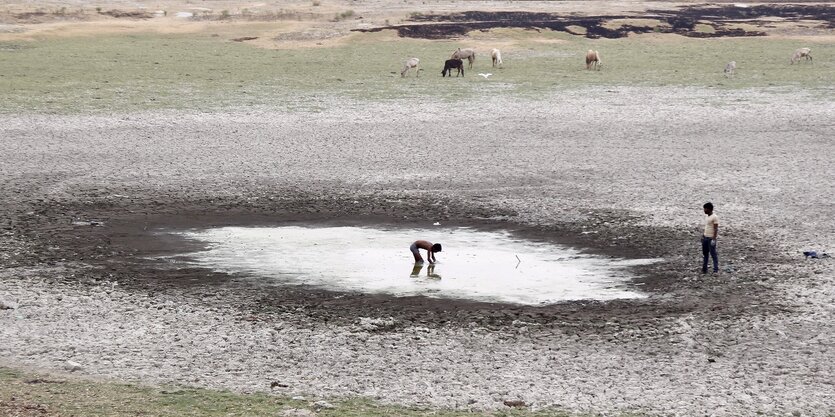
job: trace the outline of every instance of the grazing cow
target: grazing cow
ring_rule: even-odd
[[[468,59],[468,69],[472,69],[475,58],[475,53],[474,49],[470,48],[463,49],[459,48],[452,53],[451,59]]]
[[[503,64],[500,50],[495,48],[491,50],[492,62],[492,66],[495,67],[500,66]]]
[[[442,71],[442,77],[444,77],[448,74],[451,78],[451,72],[453,68],[458,70],[456,77],[460,75],[460,76],[464,76],[463,60],[459,59],[449,59],[445,61],[444,68]]]
[[[805,58],[805,60],[812,61],[811,51],[810,48],[798,48],[793,54],[789,62],[792,64],[799,61],[801,58]]]
[[[586,56],[586,66],[587,70],[596,69],[594,70],[599,70],[602,63],[599,52],[596,50],[588,50]]]
[[[735,61],[730,61],[725,67],[724,72],[726,77],[727,76],[731,76],[735,75],[736,63]]]
[[[405,77],[406,73],[411,69],[413,68],[415,69],[416,77],[419,77],[419,61],[421,61],[417,58],[410,58],[404,62],[404,66],[401,72],[401,77]]]

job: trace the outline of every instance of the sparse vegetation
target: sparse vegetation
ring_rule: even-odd
[[[312,6],[317,7],[321,6],[321,1],[319,0],[313,0],[312,5]]]
[[[355,15],[355,12],[352,10],[348,10],[340,13],[337,13],[334,18],[334,21],[339,21],[347,19]]]
[[[467,77],[440,90],[433,76],[408,81],[408,90],[398,75],[404,51],[420,58],[429,69],[449,55],[453,42],[402,39],[397,42],[379,41],[375,34],[364,35],[365,39],[326,49],[332,65],[309,65],[322,59],[323,48],[303,48],[278,51],[254,47],[243,43],[224,41],[238,36],[211,37],[207,35],[151,35],[99,36],[94,39],[63,37],[17,42],[21,48],[0,50],[0,113],[27,111],[70,113],[92,111],[225,108],[237,105],[289,106],[287,97],[303,97],[307,94],[342,96],[359,99],[378,100],[420,95],[429,99],[450,100],[483,93],[484,84],[475,77]],[[559,89],[582,88],[592,85],[692,86],[730,88],[749,88],[800,87],[823,94],[835,84],[835,62],[823,60],[807,66],[788,66],[788,58],[797,47],[795,40],[767,38],[726,38],[706,40],[672,35],[649,35],[599,41],[552,31],[504,30],[501,35],[514,41],[506,63],[511,67],[500,74],[502,89],[495,93],[534,97]],[[584,54],[587,49],[598,49],[603,57],[604,69],[592,75],[585,71]],[[835,43],[805,42],[820,56],[835,56]],[[730,58],[746,64],[731,81],[721,71]],[[475,71],[489,65],[489,58],[476,59]],[[349,81],[341,83],[326,82],[338,77]],[[13,60],[3,54],[14,54]]]
[[[138,385],[88,381],[41,375],[31,375],[0,367],[0,415],[19,415],[18,411],[39,410],[38,415],[72,415],[94,417],[125,417],[143,415],[162,417],[223,417],[227,416],[268,417],[287,415],[315,415],[321,417],[382,417],[386,416],[419,417],[425,416],[448,417],[508,416],[551,417],[568,416],[564,413],[556,410],[530,412],[525,407],[486,414],[466,411],[432,410],[380,405],[368,400],[356,399],[330,401],[333,408],[316,408],[314,400],[294,400],[287,397],[262,394],[243,395],[228,392],[172,386],[166,387],[147,387]]]
[[[222,10],[218,15],[212,15],[211,13],[198,15],[200,19],[209,20],[234,20],[257,21],[295,20],[300,21],[304,19],[305,15],[295,11],[280,9],[282,10],[253,11],[249,9],[242,9],[239,14],[234,14],[227,10]]]
[[[587,29],[585,27],[577,25],[566,26],[566,30],[570,31],[570,33],[575,34],[579,34],[584,35],[587,33]]]
[[[711,25],[702,23],[697,23],[694,27],[694,31],[701,33],[715,33],[716,29]]]

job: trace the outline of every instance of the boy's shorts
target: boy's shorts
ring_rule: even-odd
[[[412,253],[419,256],[419,250],[416,244],[417,243],[414,243],[410,245],[410,248],[409,248]]]

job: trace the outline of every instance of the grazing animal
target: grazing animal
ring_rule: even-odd
[[[475,49],[470,48],[463,49],[459,48],[455,51],[454,51],[451,57],[453,59],[468,59],[468,69],[472,69],[475,58]]]
[[[493,74],[491,73],[478,73],[477,75],[484,77],[486,79]]]
[[[793,54],[790,60],[790,63],[793,64],[798,61],[802,58],[805,58],[805,60],[812,61],[811,50],[810,48],[798,48]]]
[[[442,71],[442,77],[444,77],[448,74],[451,78],[451,72],[453,68],[458,70],[456,77],[460,75],[460,76],[464,76],[463,60],[459,59],[449,59],[445,61],[444,68]]]
[[[725,67],[724,72],[726,76],[731,76],[735,75],[736,63],[735,61],[730,61]]]
[[[404,66],[401,72],[401,77],[405,77],[406,73],[413,68],[415,69],[416,77],[419,77],[419,64],[420,60],[417,58],[410,58],[404,62]]]
[[[602,63],[599,52],[596,50],[588,50],[586,56],[586,66],[587,70],[595,69],[596,70],[600,70]]]
[[[501,66],[504,64],[503,63],[500,50],[495,48],[491,50],[492,62],[492,66],[494,67]]]

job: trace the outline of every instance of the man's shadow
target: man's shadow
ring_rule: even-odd
[[[423,263],[415,263],[415,264],[409,276],[415,278],[419,277],[422,270],[425,264]],[[429,264],[427,268],[427,272],[426,277],[436,279],[441,279],[440,275],[434,272],[435,268],[435,264]]]

